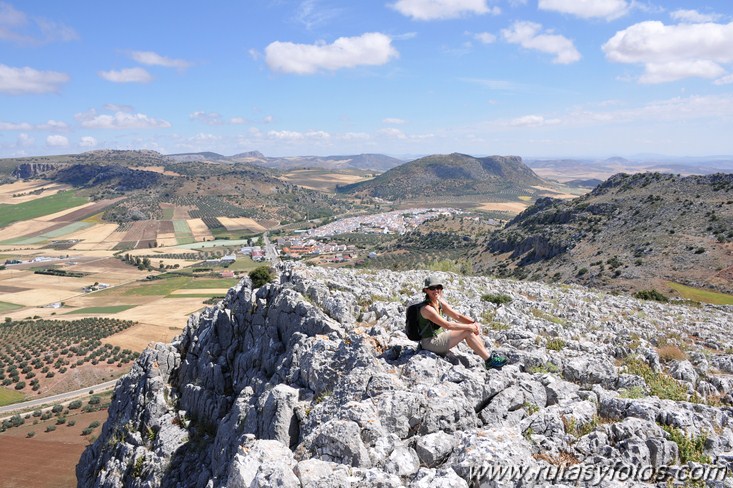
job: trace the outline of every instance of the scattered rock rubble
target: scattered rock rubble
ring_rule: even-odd
[[[507,354],[511,363],[499,371],[484,371],[479,358],[462,345],[444,358],[416,347],[403,333],[405,306],[420,297],[420,284],[427,272],[406,272],[339,270],[294,265],[283,269],[279,281],[254,290],[246,277],[219,304],[191,317],[182,335],[171,344],[156,344],[143,353],[130,372],[118,382],[101,435],[83,454],[77,468],[78,486],[285,487],[407,486],[424,487],[477,487],[480,470],[490,466],[616,466],[621,463],[658,467],[706,462],[733,468],[733,348],[731,308],[649,302],[573,287],[445,274],[446,298],[458,311],[475,317],[483,324],[489,345]],[[688,401],[651,396],[654,378],[662,378]],[[548,480],[500,481],[483,478],[480,486],[549,486]],[[504,293],[513,299],[500,307],[482,299],[485,293]],[[699,454],[710,457],[689,459],[689,447],[678,434],[698,442]],[[630,364],[646,365],[650,377],[631,372]],[[604,481],[599,486],[638,486],[633,484]],[[710,486],[732,486],[729,477]],[[670,359],[669,348],[682,356]]]

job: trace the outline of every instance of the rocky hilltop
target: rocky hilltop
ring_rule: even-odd
[[[83,454],[77,468],[78,486],[283,487],[366,486],[466,487],[475,483],[491,466],[515,466],[538,470],[588,469],[591,475],[633,464],[674,474],[701,465],[733,466],[733,340],[730,335],[731,308],[644,302],[573,287],[443,274],[446,299],[462,312],[480,319],[491,346],[505,352],[512,362],[501,370],[484,371],[478,357],[461,346],[444,358],[415,347],[403,334],[405,305],[420,298],[420,284],[426,272],[413,271],[400,273],[295,267],[282,270],[278,281],[253,290],[247,277],[231,290],[223,301],[190,318],[183,334],[170,344],[156,344],[145,351],[129,373],[118,382],[101,435]],[[484,477],[482,486],[546,486],[553,484],[541,475],[538,481],[493,482]],[[509,296],[502,305],[489,293]],[[599,486],[632,486],[604,481]],[[731,486],[730,479],[714,486]]]
[[[452,196],[497,194],[502,195],[521,194],[534,185],[550,184],[538,176],[516,156],[494,156],[479,158],[458,153],[446,155],[431,155],[403,164],[367,181],[341,186],[340,191],[346,193],[360,194],[393,200],[405,198],[428,198],[438,196]]]
[[[733,260],[731,256],[733,237],[733,174],[681,177],[677,175],[657,173],[640,173],[635,175],[617,174],[583,196],[570,200],[543,198],[517,216],[501,230],[490,236],[477,260],[477,269],[495,275],[572,282],[608,289],[637,289],[655,286],[667,293],[666,280],[733,293]]]

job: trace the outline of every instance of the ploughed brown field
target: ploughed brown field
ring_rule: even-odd
[[[2,468],[0,479],[0,488],[63,488],[76,486],[75,468],[84,449],[90,442],[93,436],[98,435],[101,429],[101,425],[93,430],[92,434],[83,437],[82,433],[94,420],[102,424],[107,419],[107,409],[96,412],[86,413],[66,417],[67,421],[74,420],[76,425],[56,425],[56,417],[33,424],[33,417],[27,419],[25,424],[19,427],[9,429],[0,435],[0,457]],[[45,432],[48,425],[55,425],[57,430]],[[27,437],[29,432],[36,432],[31,439]]]

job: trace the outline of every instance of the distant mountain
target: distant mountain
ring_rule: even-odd
[[[474,257],[477,269],[497,275],[575,282],[612,289],[647,288],[653,286],[664,287],[663,279],[733,292],[733,263],[730,257],[730,250],[733,243],[733,174],[682,177],[658,173],[616,174],[586,195],[572,200],[540,199],[488,239],[483,250]]]
[[[195,161],[199,162],[210,161],[220,161],[227,160],[227,157],[217,153],[211,152],[200,152],[196,153],[187,153],[171,154],[167,156],[176,162],[188,162]]]
[[[237,163],[247,163],[273,169],[286,170],[298,168],[350,169],[372,170],[382,172],[402,164],[403,160],[380,154],[339,155],[333,156],[308,156],[268,157],[258,151],[250,151],[228,156],[224,156],[216,153],[208,152],[173,154],[168,156],[177,162],[190,162]]]
[[[370,180],[340,187],[339,191],[343,193],[360,194],[392,200],[428,197],[435,194],[457,196],[519,192],[530,186],[548,183],[539,177],[516,156],[494,156],[483,158],[478,158],[463,154],[454,153],[447,155],[435,155],[427,156],[394,168]]]

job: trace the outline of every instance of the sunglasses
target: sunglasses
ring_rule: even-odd
[[[438,285],[436,286],[431,286],[427,287],[428,290],[433,291],[439,290],[443,290],[443,286],[442,285]]]

